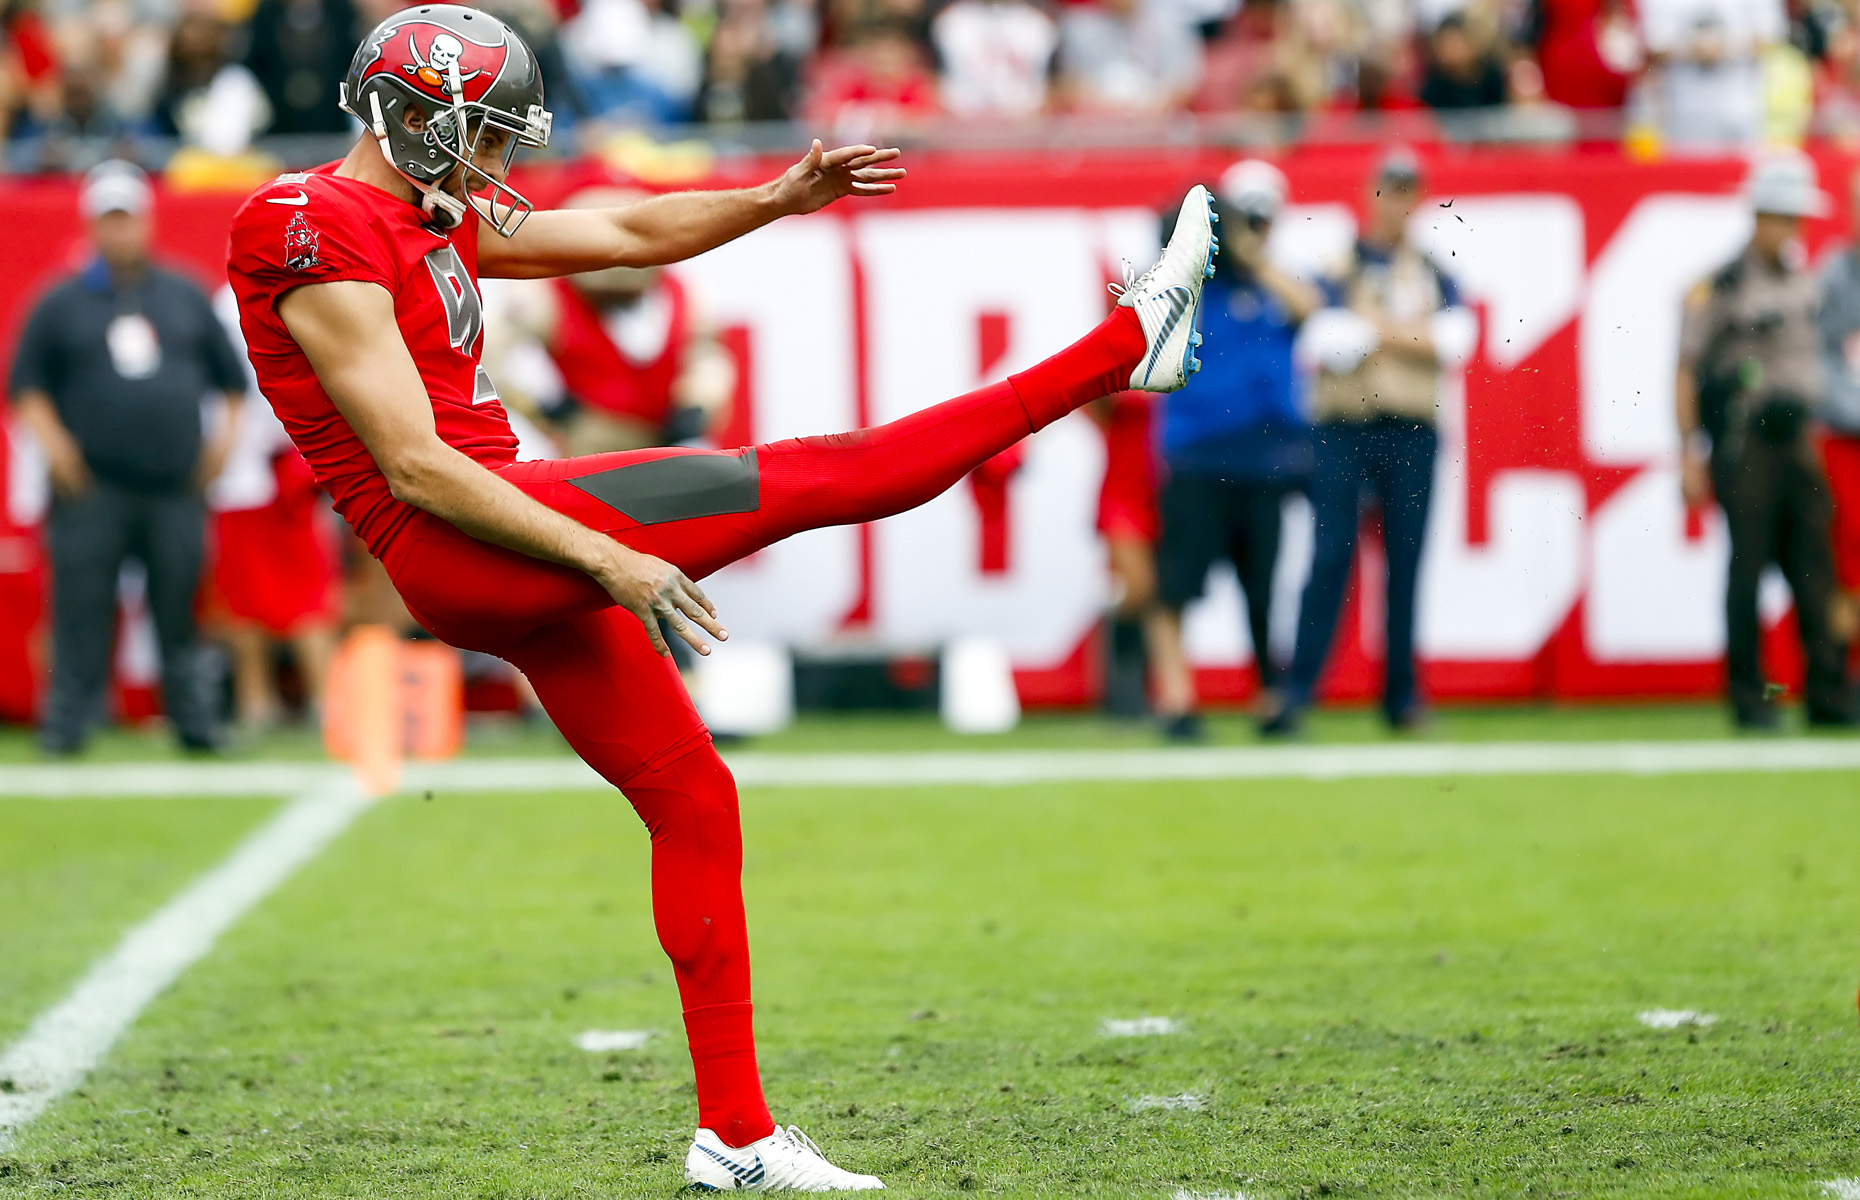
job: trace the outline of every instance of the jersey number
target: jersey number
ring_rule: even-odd
[[[480,298],[454,247],[448,243],[429,252],[424,259],[446,312],[450,345],[458,352],[470,355],[482,332],[483,314]],[[488,375],[480,363],[476,371],[473,404],[499,399]]]

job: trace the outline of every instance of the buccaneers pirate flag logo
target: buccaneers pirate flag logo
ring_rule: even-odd
[[[295,213],[284,230],[285,265],[290,269],[304,272],[319,263],[319,234],[306,220],[302,213]]]
[[[436,24],[413,20],[388,30],[374,45],[375,57],[363,70],[362,80],[384,73],[393,74],[440,100],[451,101],[446,79],[455,65],[464,94],[459,99],[468,103],[480,100],[500,75],[510,54],[501,29],[497,43],[481,43]]]

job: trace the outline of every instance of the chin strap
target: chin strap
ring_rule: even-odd
[[[386,161],[421,194],[421,207],[433,224],[444,229],[454,228],[461,224],[467,211],[464,203],[439,189],[402,171],[395,162],[388,136],[387,126],[377,92],[371,89],[368,96],[372,117],[372,131]]]

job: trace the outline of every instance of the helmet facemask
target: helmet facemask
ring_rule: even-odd
[[[446,87],[451,106],[428,115],[420,137],[424,146],[443,156],[442,168],[430,180],[407,171],[397,162],[387,119],[382,111],[378,86],[368,88],[369,115],[367,120],[386,160],[422,194],[422,209],[439,226],[452,229],[464,220],[468,207],[478,212],[499,235],[512,237],[535,206],[522,193],[480,167],[477,160],[486,129],[493,127],[510,135],[502,151],[503,172],[507,174],[518,146],[546,147],[552,127],[552,114],[539,104],[530,104],[523,119],[480,101],[466,101],[457,63],[448,64]],[[464,201],[450,194],[442,187],[455,171],[460,172]],[[408,104],[423,113],[424,107]]]

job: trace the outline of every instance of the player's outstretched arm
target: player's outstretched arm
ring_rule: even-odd
[[[884,165],[899,159],[899,149],[856,146],[827,150],[815,139],[807,155],[777,179],[755,188],[671,193],[613,209],[552,210],[533,213],[510,239],[487,235],[480,240],[479,269],[484,276],[530,278],[562,275],[617,266],[656,266],[684,260],[739,237],[783,216],[812,213],[843,197],[884,195],[893,192],[905,169]]]
[[[444,519],[473,537],[585,572],[641,621],[660,654],[668,652],[657,623],[662,618],[701,654],[710,650],[694,624],[721,640],[728,637],[703,591],[671,563],[633,550],[537,502],[442,441],[437,435],[429,397],[397,327],[390,292],[371,282],[341,281],[297,287],[278,301],[278,314],[307,356],[326,392],[366,446],[397,498]]]

